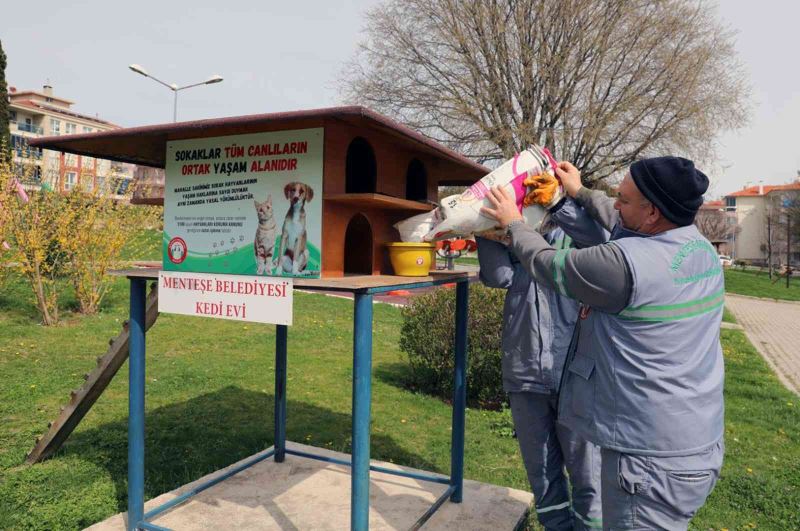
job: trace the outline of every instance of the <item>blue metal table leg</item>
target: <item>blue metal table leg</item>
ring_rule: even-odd
[[[468,340],[467,333],[469,282],[459,282],[456,289],[456,308],[454,382],[452,421],[451,450],[451,479],[450,483],[455,489],[450,499],[455,503],[461,503],[463,495],[464,444],[465,434],[466,380],[466,369]]]
[[[145,384],[145,313],[146,279],[131,279],[130,292],[129,341],[129,404],[128,439],[128,530],[137,530],[137,524],[143,520],[144,508],[144,406]]]
[[[275,444],[275,462],[283,462],[285,459],[286,437],[286,391],[287,369],[287,339],[288,327],[285,325],[276,325],[276,349],[274,422],[275,426],[274,432]]]
[[[373,295],[356,293],[354,306],[354,352],[353,375],[352,416],[351,524],[351,530],[363,531],[369,528],[369,485],[371,376]]]

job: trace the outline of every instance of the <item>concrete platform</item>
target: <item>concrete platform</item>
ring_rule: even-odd
[[[265,530],[346,530],[350,524],[350,472],[349,467],[288,455],[284,463],[275,463],[271,457],[202,492],[175,508],[154,518],[152,523],[179,531],[188,530],[230,529]],[[512,530],[517,526],[532,502],[532,495],[528,492],[466,480],[464,484],[463,504],[446,502],[422,528],[428,530]],[[370,530],[409,529],[445,489],[444,485],[375,472],[371,472],[370,491]],[[228,470],[223,469],[147,502],[145,512]],[[121,513],[88,528],[93,531],[125,530],[126,513]],[[343,459],[350,459],[345,454],[289,442],[287,448]],[[372,464],[394,469],[422,472],[418,470],[373,460]]]

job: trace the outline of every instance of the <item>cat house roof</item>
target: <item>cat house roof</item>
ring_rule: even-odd
[[[31,146],[85,156],[161,168],[165,168],[166,142],[174,140],[244,134],[290,128],[318,127],[329,121],[341,121],[353,126],[370,128],[387,134],[406,146],[455,163],[466,170],[441,179],[439,183],[445,185],[470,185],[491,170],[427,137],[385,116],[361,106],[338,107],[240,116],[126,128],[94,133],[42,137],[29,140]]]

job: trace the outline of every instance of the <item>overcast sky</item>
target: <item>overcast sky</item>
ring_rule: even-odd
[[[363,12],[378,0],[344,2],[316,1],[275,2],[213,1],[176,2],[144,0],[130,2],[44,0],[37,2],[35,12],[25,9],[23,14],[6,9],[0,24],[0,40],[8,57],[7,82],[20,90],[40,88],[48,79],[57,95],[77,102],[73,109],[126,126],[171,122],[173,99],[170,90],[127,69],[134,62],[165,82],[183,85],[201,81],[214,73],[223,76],[224,82],[179,92],[178,120],[184,120],[322,107],[340,103],[333,85],[337,74],[354,51],[364,24]],[[798,65],[800,2],[789,0],[763,0],[756,2],[725,0],[719,8],[720,17],[737,32],[737,49],[749,75],[753,89],[754,107],[751,123],[744,129],[722,136],[719,165],[708,170],[713,182],[711,193],[716,196],[739,189],[747,182],[782,183],[794,179],[800,166],[800,69]]]

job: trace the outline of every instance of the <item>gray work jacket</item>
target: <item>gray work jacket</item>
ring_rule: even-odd
[[[502,344],[502,365],[503,387],[506,392],[532,392],[546,394],[557,392],[572,333],[577,316],[578,303],[533,280],[514,254],[505,244],[477,237],[481,281],[488,287],[507,289],[504,305]],[[544,237],[550,244],[559,249],[592,245],[608,237],[603,230],[579,207],[570,199],[560,205],[552,217],[569,226],[576,241],[555,226]]]
[[[601,447],[634,454],[661,456],[692,455],[715,445],[723,436],[724,407],[722,394],[724,372],[719,333],[724,297],[723,275],[713,247],[693,226],[681,227],[647,237],[636,236],[613,240],[603,245],[579,250],[556,250],[534,232],[516,225],[512,230],[512,247],[532,277],[583,303],[559,405],[559,421]],[[608,229],[616,220],[610,200],[601,194],[582,191],[576,199]]]

